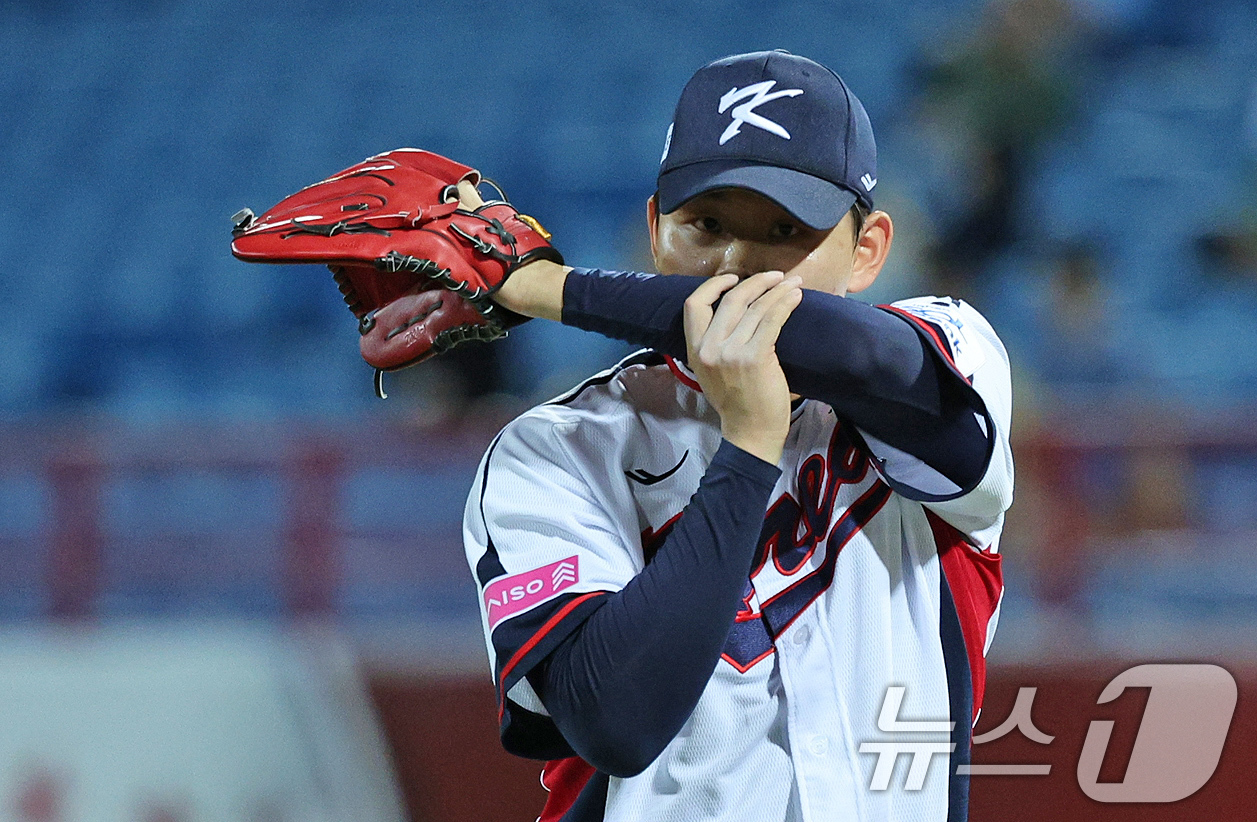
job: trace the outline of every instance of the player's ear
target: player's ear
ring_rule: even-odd
[[[852,276],[847,289],[847,293],[856,293],[870,287],[880,273],[888,256],[893,240],[893,223],[889,215],[883,211],[873,211],[866,217],[863,227],[855,245]]]
[[[646,204],[647,208],[648,231],[650,239],[652,258],[655,262],[656,270],[658,266],[657,247],[657,233],[659,217],[657,197],[657,194],[652,194],[648,199]]]

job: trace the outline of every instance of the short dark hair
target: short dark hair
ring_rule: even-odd
[[[855,240],[858,242],[865,222],[871,212],[871,210],[858,200],[851,206],[850,213],[852,214],[854,223],[853,227]]]

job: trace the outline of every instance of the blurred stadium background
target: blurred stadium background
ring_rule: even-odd
[[[880,201],[899,225],[892,265],[869,300],[945,292],[976,304],[1002,333],[1015,366],[1018,491],[1004,541],[1007,593],[992,660],[985,731],[1007,716],[1019,686],[1039,687],[1034,722],[1057,739],[1049,747],[1010,738],[978,749],[978,761],[1052,762],[1050,777],[974,777],[974,820],[1251,818],[1257,797],[1251,774],[1257,614],[1257,10],[1249,0],[920,0],[884,4],[847,2],[409,3],[4,0],[0,5],[0,732],[0,819],[24,821],[532,820],[544,800],[535,765],[500,753],[471,579],[462,556],[458,519],[475,464],[498,424],[625,354],[620,345],[541,322],[390,379],[390,401],[374,399],[352,319],[323,268],[245,266],[229,256],[229,215],[245,205],[260,211],[313,179],[394,146],[426,147],[478,166],[551,229],[569,261],[612,268],[649,268],[643,215],[676,94],[695,67],[728,53],[780,46],[833,66],[866,103],[880,140]],[[1134,663],[1217,661],[1241,681],[1240,709],[1216,776],[1198,795],[1170,806],[1101,805],[1081,795],[1074,769],[1088,721],[1122,717],[1101,776],[1120,782],[1142,705],[1137,694],[1097,707],[1102,685]]]

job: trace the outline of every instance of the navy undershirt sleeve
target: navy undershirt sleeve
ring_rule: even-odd
[[[973,413],[980,410],[980,400],[964,380],[945,365],[906,319],[862,302],[808,289],[778,337],[777,355],[793,392],[828,404],[840,415],[880,440],[925,462],[962,488],[973,488],[984,472],[989,451],[989,436]],[[563,296],[562,321],[566,324],[658,350],[684,361],[686,353],[683,319],[683,302],[705,278],[692,276],[667,276],[577,268],[567,275]]]
[[[571,749],[600,771],[625,778],[641,772],[659,755],[688,719],[715,669],[742,598],[778,469],[725,442],[716,454],[695,495],[649,565],[560,644],[528,677]],[[961,378],[944,365],[907,320],[863,303],[808,290],[778,338],[777,352],[791,388],[800,395],[826,402],[839,414],[890,445],[917,456],[964,488],[976,483],[985,467],[988,439],[973,415],[979,401]],[[704,278],[576,269],[566,278],[563,323],[652,348],[684,361],[683,303]]]
[[[577,754],[601,772],[626,778],[641,772],[659,755],[688,719],[713,673],[740,605],[759,539],[765,510],[780,470],[724,440],[714,456],[698,488],[651,562],[620,591],[605,598],[605,603],[527,676],[567,742]]]

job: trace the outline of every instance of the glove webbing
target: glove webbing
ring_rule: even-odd
[[[487,326],[477,326],[465,325],[443,331],[434,338],[432,348],[436,355],[441,355],[460,343],[468,341],[478,341],[489,342],[506,336],[507,332],[498,325],[494,324]],[[373,383],[376,396],[380,399],[389,398],[383,387],[384,369],[376,368]],[[406,324],[410,325],[426,317],[429,312],[413,319]],[[398,333],[403,329],[398,329],[391,333]],[[439,303],[431,310],[441,307]]]

